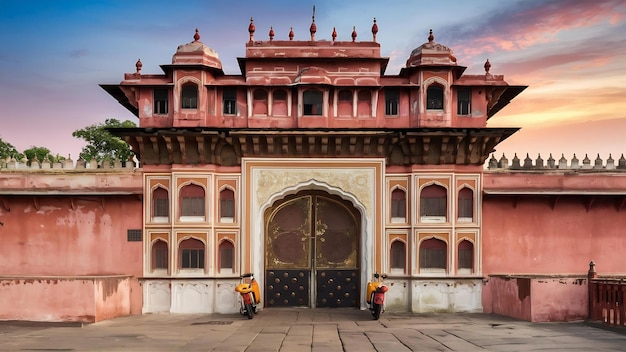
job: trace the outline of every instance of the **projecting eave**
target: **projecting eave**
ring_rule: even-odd
[[[511,101],[513,99],[529,86],[516,86],[508,85],[505,89],[501,96],[500,96],[498,100],[488,112],[487,116],[488,120],[490,118],[502,109],[508,105]]]
[[[304,128],[283,129],[265,128],[124,128],[120,129],[108,129],[112,134],[122,138],[132,147],[143,165],[192,164],[212,164],[230,166],[240,165],[241,159],[247,157],[292,158],[385,158],[388,165],[483,165],[496,146],[518,130],[517,128],[414,128],[400,129]]]
[[[174,70],[201,70],[212,72],[216,76],[223,76],[224,74],[223,69],[210,66],[201,64],[188,64],[166,64],[160,65],[161,69],[166,73],[168,73]]]
[[[454,73],[454,78],[459,79],[463,74],[468,67],[457,65],[431,64],[427,64],[425,65],[414,66],[408,67],[403,67],[400,71],[399,76],[404,77],[408,77],[413,71],[418,70],[422,70],[432,68],[440,68],[451,69]]]
[[[122,90],[121,91],[120,85],[100,84],[101,89],[102,88],[119,102],[119,103],[136,116],[139,117],[138,108],[132,105]]]

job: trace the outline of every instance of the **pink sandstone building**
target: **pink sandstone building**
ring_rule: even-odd
[[[232,313],[240,311],[235,287],[242,273],[254,272],[262,288],[262,309],[365,307],[365,285],[375,272],[388,274],[387,310],[419,313],[436,311],[497,313],[531,321],[561,321],[587,318],[589,307],[587,264],[594,259],[604,274],[624,273],[626,174],[626,160],[549,160],[494,159],[492,151],[518,128],[489,128],[487,122],[527,87],[508,84],[501,75],[492,74],[487,59],[484,74],[467,75],[450,48],[436,42],[432,30],[424,43],[413,49],[400,73],[386,73],[388,58],[381,56],[376,20],[363,41],[354,29],[346,41],[333,28],[329,39],[319,39],[314,18],[309,33],[276,38],[273,28],[262,40],[251,19],[245,57],[237,58],[242,74],[225,75],[217,53],[202,42],[197,29],[192,41],[177,47],[170,64],[162,65],[163,74],[143,74],[141,61],[120,83],[101,87],[138,118],[138,127],[111,131],[131,144],[142,166],[70,162],[66,165],[26,164],[10,160],[0,167],[0,320],[76,321],[91,322],[123,315],[162,312],[181,313]]]

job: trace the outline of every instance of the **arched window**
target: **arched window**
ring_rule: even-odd
[[[474,265],[474,248],[472,243],[468,240],[464,240],[459,243],[458,248],[458,274],[469,274],[473,273]]]
[[[397,188],[392,191],[391,196],[391,221],[395,222],[406,223],[406,193],[401,189]]]
[[[157,240],[152,247],[152,269],[168,269],[168,246],[166,242],[162,240]]]
[[[371,100],[371,92],[368,90],[359,90],[357,97],[357,116],[362,117],[371,117],[372,113]]]
[[[287,92],[282,89],[278,89],[273,92],[273,101],[272,116],[288,116],[287,101]]]
[[[230,223],[234,222],[235,213],[235,209],[234,192],[230,189],[226,188],[220,191],[219,199],[220,203],[219,214],[220,222],[225,223]]]
[[[420,216],[422,222],[445,222],[447,219],[447,193],[445,188],[435,184],[423,188],[420,194]]]
[[[338,116],[349,117],[353,115],[353,108],[352,110],[353,102],[353,94],[351,90],[343,89],[338,92],[337,112]]]
[[[168,191],[162,187],[158,187],[153,190],[152,197],[152,222],[167,222],[169,219],[169,198]]]
[[[464,187],[459,191],[458,200],[458,222],[473,222],[473,192],[469,187]]]
[[[179,267],[182,269],[204,269],[205,263],[204,252],[205,254],[205,247],[202,241],[195,239],[187,239],[182,241],[179,245]]]
[[[419,267],[421,273],[445,273],[447,268],[447,247],[445,242],[439,239],[431,238],[421,242],[419,252]]]
[[[267,115],[268,111],[267,92],[263,89],[255,89],[253,95],[253,115]]]
[[[323,107],[323,94],[320,90],[310,89],[303,92],[303,115],[317,115],[321,116],[323,113],[322,105]]]
[[[444,96],[443,87],[438,85],[434,84],[428,87],[427,92],[427,110],[443,110],[444,104]]]
[[[182,86],[181,93],[181,108],[186,109],[197,109],[198,99],[198,90],[197,86],[193,83],[187,83]]]
[[[205,215],[205,191],[200,185],[190,184],[185,186],[180,190],[181,220],[203,220]],[[188,217],[187,219],[183,219],[183,217]]]
[[[390,253],[391,273],[398,273],[405,274],[406,262],[406,254],[405,243],[399,240],[396,240],[391,243]]]
[[[220,243],[219,248],[219,269],[221,273],[227,272],[228,273],[232,273],[234,268],[234,246],[232,242],[228,240],[225,240]]]

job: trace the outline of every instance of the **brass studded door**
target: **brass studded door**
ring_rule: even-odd
[[[279,202],[266,212],[265,217],[266,230],[265,253],[266,262],[265,307],[295,306],[338,307],[357,307],[359,300],[359,270],[358,265],[359,249],[360,216],[351,203],[323,192],[309,192],[293,195]]]

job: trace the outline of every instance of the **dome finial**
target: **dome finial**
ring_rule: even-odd
[[[337,28],[333,27],[333,31],[331,36],[332,38],[333,43],[336,39],[337,35],[336,29]]]
[[[310,27],[311,41],[314,41],[315,39],[315,35],[317,28],[316,29],[315,18],[315,5],[313,5],[312,23]]]
[[[434,40],[433,30],[431,29],[430,28],[428,39],[429,43],[432,43]]]
[[[373,41],[376,42],[376,35],[378,32],[378,27],[376,22],[377,22],[375,17],[374,16],[372,28],[371,30],[373,35]]]
[[[193,37],[196,42],[200,40],[200,37],[198,28],[196,28],[195,31],[195,33]]]
[[[269,38],[270,42],[274,40],[273,39],[275,34],[272,25],[270,28],[269,34]]]
[[[290,31],[288,35],[289,36],[289,40],[292,41],[295,35],[293,31],[293,29],[294,28],[290,27]]]
[[[253,22],[253,17],[251,17],[250,20],[249,28],[248,29],[250,37],[249,36],[249,41],[252,42],[254,41],[254,33],[256,28]]]
[[[356,27],[354,25],[353,27],[353,31],[351,35],[352,38],[352,42],[356,42],[355,41],[357,37]]]
[[[140,59],[138,59],[135,66],[136,66],[136,73],[139,74],[142,68],[142,63]]]

